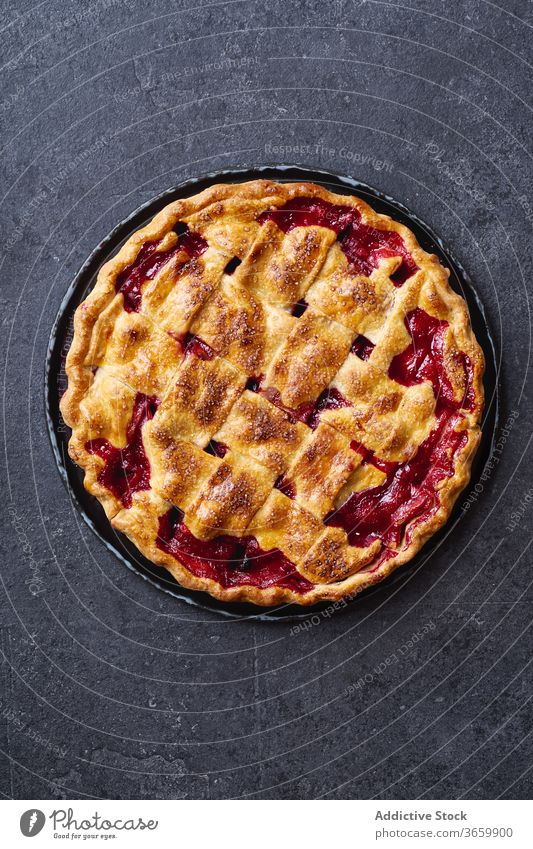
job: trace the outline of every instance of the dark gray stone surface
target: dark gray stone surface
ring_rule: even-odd
[[[533,219],[531,131],[533,7],[526,0],[457,2],[295,2],[128,0],[80,2],[4,0],[0,27],[4,46],[0,109],[2,196],[1,324],[4,351],[2,490],[6,522],[2,540],[0,791],[5,797],[310,798],[323,797],[526,798],[531,794],[530,549],[532,520],[530,355],[531,239]],[[216,169],[286,161],[352,174],[401,200],[437,230],[469,270],[487,310],[501,353],[502,427],[491,471],[456,531],[423,567],[330,617],[320,617],[295,633],[293,625],[228,621],[168,598],[120,565],[81,522],[59,478],[47,437],[43,401],[44,358],[51,325],[71,278],[98,241],[135,207],[178,181]]]

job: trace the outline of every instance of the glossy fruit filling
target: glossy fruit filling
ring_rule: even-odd
[[[261,549],[256,539],[252,536],[241,537],[219,536],[212,540],[202,541],[195,537],[184,524],[182,511],[172,507],[167,513],[160,517],[157,542],[157,547],[183,563],[191,573],[199,577],[215,580],[225,588],[243,585],[251,585],[264,589],[275,586],[280,586],[302,594],[308,592],[314,586],[296,571],[296,567],[277,549],[266,552]]]
[[[189,333],[185,333],[181,340],[182,349],[186,357],[187,356],[193,355],[204,361],[213,359],[215,356],[215,351],[203,340],[199,337]]]
[[[454,430],[462,417],[458,415],[447,415],[443,412],[437,422],[437,426],[420,446],[411,460],[403,463],[388,463],[384,469],[372,456],[365,459],[387,472],[385,481],[379,486],[353,493],[342,506],[326,520],[328,524],[343,528],[348,535],[350,543],[357,546],[367,546],[377,539],[388,546],[399,547],[407,524],[415,519],[427,520],[439,509],[440,501],[436,486],[442,480],[453,475],[455,455],[466,445],[468,437],[467,432]]]
[[[102,458],[105,464],[97,479],[99,483],[109,489],[126,508],[131,507],[133,493],[150,488],[150,465],[144,449],[142,438],[142,427],[146,421],[152,419],[160,402],[156,397],[137,393],[130,422],[127,429],[127,444],[123,449],[113,446],[105,437],[88,441],[85,446],[87,451]]]
[[[360,334],[356,338],[352,344],[351,352],[363,360],[368,360],[375,346],[371,341],[364,336]]]
[[[319,422],[321,413],[325,410],[338,409],[345,407],[350,406],[350,403],[336,388],[330,387],[323,391],[315,403],[307,413],[301,420],[314,430],[317,427]]]
[[[444,332],[448,325],[446,321],[434,318],[420,308],[416,308],[405,317],[405,325],[412,339],[411,344],[402,352],[393,358],[388,371],[389,377],[405,386],[410,386],[426,380],[431,381],[437,403],[437,414],[444,408],[455,410],[462,408],[471,409],[474,402],[472,364],[465,352],[458,352],[455,356],[462,366],[465,376],[465,390],[464,397],[457,401],[451,384],[444,366]]]
[[[228,450],[228,446],[223,443],[217,441],[212,439],[209,443],[205,451],[213,456],[223,458],[226,454]]]
[[[245,389],[254,392],[258,392],[261,386],[261,385],[264,378],[264,375],[254,376],[248,378],[246,382]]]
[[[304,299],[300,299],[292,308],[291,313],[293,316],[298,318],[302,316],[308,307],[308,303]]]
[[[142,247],[133,263],[122,270],[116,279],[115,288],[117,293],[122,292],[124,301],[124,309],[128,312],[138,312],[141,306],[142,296],[142,285],[147,280],[153,279],[162,267],[174,256],[183,250],[188,254],[189,258],[198,257],[207,249],[208,245],[201,235],[190,230],[184,224],[175,246],[161,252],[156,249],[161,241],[146,242]]]
[[[277,479],[274,484],[274,488],[278,489],[281,492],[289,498],[294,499],[296,494],[296,488],[294,482],[289,479],[289,478],[282,474]]]
[[[296,408],[292,409],[284,406],[279,390],[274,387],[267,387],[263,389],[259,386],[257,390],[261,395],[284,412],[292,423],[298,421],[307,422],[309,416],[313,413],[315,406],[315,402],[306,403]]]
[[[350,448],[360,454],[363,459],[363,463],[369,463],[377,468],[384,473],[388,474],[397,470],[398,466],[398,462],[387,461],[376,456],[374,451],[368,449],[360,442],[353,440],[350,443]]]
[[[260,223],[269,220],[274,221],[285,233],[299,226],[320,226],[332,229],[337,235],[339,243],[352,269],[362,275],[369,276],[385,257],[401,256],[401,263],[390,278],[398,288],[419,269],[400,235],[394,231],[381,230],[364,223],[358,210],[346,205],[335,205],[320,199],[300,197],[292,200],[280,207],[266,211],[259,218]]]
[[[258,390],[260,394],[284,412],[292,423],[299,421],[315,429],[319,422],[320,414],[324,409],[335,409],[345,406],[350,406],[350,402],[345,399],[335,388],[327,388],[321,393],[316,401],[302,404],[298,407],[292,409],[283,405],[279,390],[273,387],[268,387],[262,390],[259,385]]]

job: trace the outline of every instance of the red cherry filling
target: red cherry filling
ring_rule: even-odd
[[[334,205],[320,199],[299,197],[292,200],[280,207],[266,211],[258,219],[260,223],[269,220],[274,221],[285,233],[299,226],[319,226],[331,228],[337,235],[340,245],[351,267],[358,273],[369,276],[384,257],[398,256],[402,258],[400,266],[390,277],[395,286],[400,286],[417,271],[418,267],[406,247],[400,235],[394,231],[380,230],[362,222],[360,213],[356,209],[346,205]]]
[[[304,313],[308,307],[308,303],[304,299],[300,299],[292,308],[291,313],[294,317],[301,317]]]
[[[142,427],[145,422],[153,418],[160,401],[155,397],[137,393],[130,422],[127,429],[127,445],[121,449],[114,446],[106,439],[100,438],[88,441],[84,447],[89,453],[99,455],[106,463],[98,477],[98,482],[111,491],[124,507],[131,507],[133,493],[150,487],[150,465],[144,449],[142,438]]]
[[[305,404],[300,407],[293,410],[283,405],[279,390],[273,387],[268,387],[264,389],[259,388],[257,391],[265,398],[284,412],[285,412],[289,420],[294,423],[298,420],[305,421],[307,415],[311,412],[314,407],[314,404]]]
[[[235,256],[226,264],[224,269],[224,273],[231,276],[241,263],[243,261],[239,257]]]
[[[343,407],[350,406],[350,402],[336,389],[331,386],[322,392],[315,403],[302,419],[307,425],[313,429],[317,427],[320,419],[320,415],[323,410],[334,409],[339,409]]]
[[[254,392],[258,392],[261,386],[264,376],[260,375],[256,377],[254,376],[248,378],[246,382],[245,389]]]
[[[289,498],[294,499],[296,494],[296,488],[294,483],[290,479],[286,477],[282,473],[277,479],[274,484],[274,488],[278,489],[281,492]]]
[[[358,335],[352,344],[351,352],[363,360],[368,360],[375,346],[369,339],[362,335]]]
[[[189,332],[179,333],[167,330],[168,335],[175,339],[179,346],[184,356],[193,355],[202,360],[211,360],[216,356],[215,351],[203,340],[199,337]]]
[[[354,440],[350,442],[350,447],[361,455],[363,459],[363,463],[369,463],[377,468],[387,474],[394,471],[398,468],[398,463],[384,460],[375,456],[375,452],[367,448],[360,442]]]
[[[213,456],[216,456],[222,459],[226,454],[228,450],[228,446],[223,443],[219,442],[215,440],[211,440],[208,445],[204,450]]]
[[[326,520],[328,524],[344,528],[352,545],[367,546],[377,538],[387,545],[400,546],[405,525],[413,520],[424,521],[437,511],[440,501],[436,486],[440,481],[454,474],[454,457],[466,443],[469,435],[464,431],[455,431],[455,426],[461,419],[460,415],[447,416],[444,412],[438,420],[436,427],[420,446],[412,459],[404,463],[388,463],[387,476],[382,485],[354,493],[347,500],[339,509]],[[377,461],[373,458],[368,460],[381,468]]]
[[[186,333],[183,338],[182,345],[185,356],[193,355],[202,360],[210,360],[214,358],[215,354],[214,350],[203,340],[199,337],[189,333]]]
[[[316,401],[304,404],[296,408],[292,409],[286,407],[282,404],[280,392],[272,386],[265,389],[259,389],[260,394],[276,406],[285,412],[289,420],[293,423],[300,421],[306,424],[313,429],[317,427],[319,420],[321,411],[325,409],[336,409],[343,406],[350,406],[350,402],[345,399],[337,389],[333,388],[325,389],[320,395]]]
[[[465,373],[466,387],[465,396],[460,402],[456,401],[453,390],[444,366],[443,332],[449,326],[446,321],[434,318],[420,308],[416,308],[406,316],[405,324],[413,341],[405,350],[393,358],[388,371],[389,377],[403,385],[410,386],[428,379],[432,384],[437,403],[437,414],[444,408],[456,410],[462,407],[472,409],[474,398],[472,383],[472,366],[469,358],[463,351],[456,354],[457,359],[461,363]]]
[[[263,589],[274,586],[280,586],[302,594],[307,592],[314,586],[296,571],[296,567],[277,549],[266,552],[261,549],[257,541],[253,536],[237,537],[223,535],[207,541],[200,540],[193,535],[183,522],[183,513],[176,508],[171,508],[167,513],[160,517],[157,542],[157,547],[182,562],[191,573],[199,577],[215,580],[225,588],[243,585],[252,585]]]
[[[142,299],[141,285],[148,279],[153,279],[161,268],[176,254],[181,251],[185,251],[191,258],[200,256],[207,249],[208,245],[201,235],[191,231],[184,225],[186,229],[181,231],[177,242],[173,247],[163,251],[156,250],[161,241],[147,242],[142,246],[134,262],[125,268],[116,278],[115,287],[117,293],[122,292],[124,301],[124,309],[128,312],[139,312]]]

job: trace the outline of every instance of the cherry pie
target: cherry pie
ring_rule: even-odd
[[[74,336],[67,361],[68,388],[61,401],[62,415],[72,430],[70,457],[85,470],[85,488],[99,499],[113,527],[127,535],[148,559],[167,568],[183,586],[206,591],[219,599],[269,605],[285,601],[305,605],[355,594],[409,560],[448,518],[455,499],[468,480],[472,458],[481,434],[483,354],[472,332],[465,303],[448,285],[449,272],[419,246],[410,229],[376,212],[359,198],[337,195],[309,183],[282,184],[261,180],[242,184],[214,186],[195,196],[169,204],[101,269],[94,289],[76,311]]]

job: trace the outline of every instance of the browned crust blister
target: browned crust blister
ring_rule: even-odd
[[[171,203],[131,237],[99,273],[95,287],[76,311],[73,340],[67,359],[68,388],[61,401],[62,416],[72,431],[69,454],[85,471],[85,487],[100,500],[113,526],[127,535],[147,558],[168,569],[181,584],[225,601],[246,601],[265,606],[286,602],[307,605],[354,595],[408,561],[447,520],[457,497],[469,480],[472,460],[480,439],[484,359],[472,330],[466,304],[448,285],[449,273],[434,256],[422,250],[409,228],[375,211],[360,198],[336,195],[312,183],[280,184],[262,180],[247,183],[215,185],[193,197]],[[379,546],[347,547],[339,529],[323,526],[322,519],[333,503],[335,491],[361,476],[360,456],[351,450],[342,411],[323,417],[317,431],[288,422],[268,400],[245,389],[246,376],[263,374],[265,388],[275,387],[281,406],[293,409],[315,399],[324,385],[352,387],[360,394],[359,419],[388,459],[405,460],[431,427],[426,384],[388,391],[386,373],[391,358],[411,342],[403,324],[403,316],[417,305],[448,325],[450,351],[464,351],[472,364],[474,409],[462,409],[458,428],[468,432],[466,444],[455,454],[454,475],[439,482],[440,508],[427,520],[411,526],[408,543],[372,572]],[[195,534],[208,538],[218,526],[230,533],[254,532],[262,548],[275,544],[283,524],[287,538],[285,553],[315,586],[304,595],[279,586],[263,589],[245,585],[225,589],[215,581],[196,577],[177,560],[157,547],[158,518],[177,500]],[[398,261],[387,258],[369,279],[350,273],[330,232],[321,227],[297,228],[285,235],[272,222],[258,223],[259,214],[297,197],[313,197],[355,207],[368,225],[399,234],[420,270],[399,289],[387,284]],[[204,237],[209,246],[202,259],[186,267],[178,301],[160,302],[157,280],[146,285],[146,302],[139,313],[125,313],[115,286],[117,275],[134,261],[145,241],[163,240],[160,249],[173,246],[177,238],[173,230],[179,220]],[[118,447],[125,444],[128,415],[136,391],[163,398],[156,418],[143,427],[143,442],[152,467],[152,489],[135,493],[128,510],[97,481],[104,461],[85,450],[85,441],[102,435]],[[196,333],[216,350],[215,361],[185,364],[167,331],[177,314],[183,319],[178,331]],[[363,375],[343,369],[355,331],[378,341]],[[275,479],[288,470],[296,477],[300,494],[294,501],[272,488]],[[201,451],[210,438],[231,442],[225,458],[212,457]],[[206,419],[201,386],[220,386],[220,398]],[[191,419],[180,424],[173,418],[173,400],[191,406]],[[310,306],[299,320],[291,316],[289,307],[304,295]],[[235,256],[242,261],[231,279],[223,275],[224,265]],[[373,383],[383,386],[377,411],[371,395]],[[322,474],[325,491],[315,498],[313,485]],[[160,292],[172,294],[172,267]],[[447,363],[447,374],[455,388],[453,354]],[[105,421],[105,404],[116,411],[113,424]],[[232,493],[224,505],[216,504],[217,492]]]

